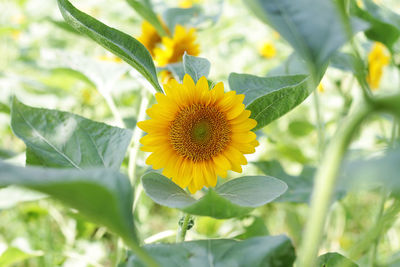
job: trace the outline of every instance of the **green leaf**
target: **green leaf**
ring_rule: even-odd
[[[171,31],[174,31],[177,24],[181,25],[196,24],[192,21],[196,18],[198,18],[201,11],[201,9],[198,5],[190,8],[170,8],[165,11],[163,15],[163,16],[168,27]]]
[[[341,174],[338,184],[338,188],[357,191],[359,190],[374,189],[379,187],[383,187],[392,192],[398,197],[400,197],[400,180],[399,178],[400,168],[399,164],[400,160],[400,148],[389,151],[380,156],[367,159],[359,159],[345,162],[342,167]]]
[[[0,159],[6,159],[14,157],[18,154],[13,151],[6,149],[4,149],[0,148]]]
[[[290,241],[286,236],[281,235],[279,236],[272,236],[258,237],[241,241],[226,239],[202,240],[171,244],[163,244],[147,245],[143,247],[164,267],[188,266],[205,267],[249,267],[285,267],[292,266],[295,259],[295,254],[293,246]],[[131,256],[127,263],[121,265],[121,267],[145,266],[138,260],[136,256]]]
[[[14,133],[25,142],[27,149],[27,163],[34,165],[39,165],[51,167],[73,167],[78,169],[97,166],[119,170],[121,164],[124,158],[126,150],[130,142],[132,134],[130,130],[109,126],[105,124],[92,121],[70,113],[53,110],[34,108],[25,105],[14,98],[12,107],[11,122],[11,126]]]
[[[184,72],[190,75],[194,81],[195,83],[203,76],[208,77],[210,70],[211,65],[209,61],[207,59],[199,57],[192,56],[188,55],[185,51],[183,58],[183,62]]]
[[[299,0],[295,1],[289,0],[250,0],[245,2],[257,17],[274,28],[283,38],[287,40],[297,53],[313,67],[313,76],[318,77],[317,73],[320,68],[324,68],[328,62],[331,55],[347,41],[346,34],[342,24],[340,15],[335,5],[334,1],[326,0]],[[353,33],[365,28],[366,24],[362,20],[352,19]]]
[[[259,236],[265,236],[269,234],[269,232],[264,222],[264,219],[260,217],[254,216],[248,216],[242,219],[242,221],[245,221],[252,220],[251,224],[246,226],[245,225],[244,233],[241,234],[235,237],[235,239],[241,239],[243,240]]]
[[[145,174],[142,178],[142,183],[146,194],[158,204],[173,208],[176,208],[193,215],[208,216],[220,219],[236,217],[246,214],[256,207],[262,206],[272,201],[286,191],[287,187],[285,183],[273,177],[259,176],[251,176],[243,177],[231,180],[215,188],[215,190],[210,188],[204,196],[197,200],[188,194],[181,188],[169,179],[160,174],[153,172]]]
[[[158,18],[156,13],[155,13],[151,4],[149,0],[126,0],[129,5],[134,9],[135,9],[138,14],[144,19],[148,21],[157,31],[160,36],[164,36],[168,34],[167,33],[163,27],[162,24]]]
[[[8,247],[0,256],[0,265],[1,267],[5,267],[12,266],[19,262],[35,257],[41,256],[44,254],[41,252],[35,252],[37,251],[31,252],[26,252],[18,248],[14,247]]]
[[[0,103],[0,113],[10,114],[10,110],[9,106],[3,103]]]
[[[338,253],[327,253],[318,257],[317,262],[317,267],[358,267],[358,265],[353,262],[349,259]]]
[[[279,202],[289,202],[308,203],[310,199],[313,188],[313,180],[315,169],[309,167],[305,167],[302,172],[298,177],[287,174],[282,167],[278,161],[261,161],[252,163],[257,166],[264,174],[276,177],[285,182],[288,186],[288,190],[281,196],[274,201]]]
[[[356,1],[350,1],[351,5],[351,13],[369,23],[369,28],[365,32],[365,34],[369,39],[380,42],[386,45],[389,50],[393,51],[393,46],[396,42],[400,36],[400,16],[394,12],[384,7],[379,6],[369,0],[364,0],[363,2],[366,10],[362,9],[357,5]]]
[[[112,170],[101,168],[87,170],[42,168],[36,167],[17,167],[0,161],[1,176],[0,177],[0,186],[18,185],[44,193],[59,200],[64,204],[79,211],[84,216],[88,219],[97,224],[106,226],[111,231],[119,235],[129,244],[129,242],[135,242],[136,238],[133,223],[133,218],[131,210],[133,201],[133,192],[128,178],[121,174]]]
[[[282,116],[305,100],[311,92],[307,86],[307,82],[308,76],[302,75],[296,75],[269,77],[262,77],[246,74],[231,73],[228,80],[231,90],[235,90],[237,93],[245,95],[244,103],[247,109],[251,111],[251,117],[257,121],[257,125],[254,130],[257,130],[263,127]]]
[[[162,92],[162,90],[158,82],[155,66],[150,54],[146,48],[136,39],[116,29],[109,27],[101,22],[77,9],[67,0],[57,0],[58,2],[59,8],[66,22],[81,33],[86,35],[131,65],[147,79],[157,91]]]
[[[335,68],[340,69],[344,71],[349,71],[355,73],[356,73],[356,69],[355,68],[354,63],[357,59],[352,54],[348,53],[336,52],[331,58],[331,60],[330,65]]]
[[[306,136],[312,132],[315,128],[313,124],[306,120],[296,120],[289,123],[288,129],[291,134],[296,137],[302,137]]]
[[[13,207],[19,204],[19,203],[26,202],[36,201],[47,197],[47,195],[39,193],[38,192],[15,186],[7,186],[9,187],[1,188],[0,191],[0,210],[8,209]]]

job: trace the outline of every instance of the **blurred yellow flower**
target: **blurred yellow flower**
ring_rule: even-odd
[[[325,92],[325,88],[323,87],[322,83],[320,83],[317,88],[320,93],[321,91],[321,93]]]
[[[159,93],[155,95],[157,103],[146,111],[151,120],[138,122],[138,127],[149,134],[139,140],[143,144],[142,151],[152,152],[146,160],[146,164],[152,165],[154,169],[163,169],[162,173],[182,188],[188,187],[190,192],[194,193],[204,187],[214,187],[217,182],[217,175],[226,178],[228,169],[237,172],[242,172],[241,165],[246,165],[247,161],[243,154],[255,153],[255,147],[259,145],[255,133],[251,131],[258,123],[254,120],[249,118],[251,111],[245,110],[244,95],[237,95],[233,90],[225,94],[223,83],[217,83],[211,91],[207,80],[203,75],[196,85],[190,76],[185,74],[182,85],[173,79],[164,85],[165,94]]]
[[[382,43],[376,42],[371,50],[368,56],[368,70],[367,81],[372,89],[377,89],[379,86],[380,82],[383,72],[383,68],[387,65],[389,64],[390,57],[385,47]]]
[[[162,70],[160,73],[161,84],[163,84],[163,85],[169,82],[173,77],[172,73],[170,71],[166,70]]]
[[[164,66],[170,63],[173,63],[181,61],[185,51],[188,55],[197,56],[200,52],[199,46],[196,42],[196,32],[194,28],[186,29],[182,26],[178,24],[175,28],[174,34],[172,38],[168,37],[162,37],[162,47],[158,47],[154,49],[155,59],[156,63],[160,66]]]
[[[122,61],[122,59],[114,55],[100,55],[102,56],[98,56],[97,58],[102,61],[106,61],[111,62],[121,63]]]
[[[142,31],[141,35],[138,39],[148,50],[153,57],[154,57],[154,50],[157,45],[161,42],[162,38],[158,33],[156,29],[148,21],[144,20],[142,24]]]
[[[265,42],[262,46],[260,50],[260,53],[263,57],[268,58],[273,58],[276,54],[276,49],[273,43],[269,42]]]
[[[201,2],[201,0],[181,0],[179,3],[179,7],[182,8],[190,8],[195,4],[197,4]]]

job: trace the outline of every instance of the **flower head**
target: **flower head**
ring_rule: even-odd
[[[195,28],[186,29],[182,26],[178,24],[175,28],[174,34],[172,38],[168,37],[162,37],[162,47],[158,47],[154,49],[155,60],[160,67],[164,66],[170,63],[173,63],[181,61],[185,51],[188,55],[197,56],[200,52],[199,46],[196,42],[195,44],[196,38]]]
[[[162,37],[160,36],[155,28],[152,24],[145,20],[144,20],[142,24],[142,33],[140,37],[138,39],[148,50],[153,57],[154,57],[154,50],[157,45],[162,42]],[[168,32],[168,30],[165,25],[163,25],[166,31]]]
[[[155,95],[157,103],[147,110],[150,120],[139,122],[138,126],[148,134],[139,141],[143,144],[142,151],[152,152],[145,162],[155,169],[163,169],[163,174],[171,179],[182,188],[187,188],[193,193],[202,188],[216,185],[218,175],[225,178],[229,169],[237,172],[242,172],[241,165],[246,165],[247,161],[243,154],[255,153],[255,148],[258,144],[255,133],[250,130],[256,126],[257,122],[249,117],[251,112],[245,109],[243,102],[244,95],[237,95],[233,90],[225,94],[223,83],[216,84],[210,91],[207,79],[202,76],[196,85],[191,77],[185,74],[182,85],[173,79],[163,86],[166,94],[159,93]]]
[[[372,89],[377,89],[379,86],[380,82],[383,72],[383,68],[387,65],[389,64],[390,56],[387,54],[386,49],[382,43],[376,42],[368,56],[368,67],[369,71],[368,72],[367,80],[370,85]]]

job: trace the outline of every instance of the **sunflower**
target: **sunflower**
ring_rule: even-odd
[[[185,51],[188,55],[196,56],[200,53],[199,45],[195,43],[196,39],[196,32],[194,28],[186,29],[182,26],[178,24],[175,28],[174,34],[172,38],[168,37],[162,37],[162,47],[156,47],[154,50],[155,60],[160,67],[164,66],[170,63],[173,63],[181,61]]]
[[[142,24],[142,32],[141,36],[138,39],[148,50],[153,57],[154,57],[154,50],[157,45],[157,44],[161,43],[162,39],[162,38],[158,33],[156,29],[148,21],[144,20]]]
[[[188,74],[185,74],[182,85],[173,79],[164,85],[165,94],[159,93],[155,95],[157,103],[147,110],[147,114],[151,119],[137,123],[138,127],[149,134],[139,140],[143,145],[140,149],[147,152],[152,152],[146,160],[146,164],[152,165],[154,169],[163,169],[162,173],[182,188],[188,187],[190,192],[194,193],[204,187],[212,187],[216,185],[218,176],[225,178],[229,169],[238,172],[242,172],[241,165],[246,165],[247,161],[243,154],[255,153],[255,148],[258,144],[255,133],[250,130],[256,126],[257,122],[249,117],[251,112],[245,109],[243,102],[244,95],[238,95],[233,91],[225,93],[222,81],[216,85],[210,90],[206,77],[201,77],[196,84]]]

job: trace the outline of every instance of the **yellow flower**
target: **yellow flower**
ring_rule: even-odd
[[[373,89],[377,89],[379,86],[380,82],[383,72],[383,68],[387,65],[389,64],[390,57],[387,52],[386,49],[382,43],[376,42],[368,56],[368,66],[369,70],[368,71],[367,81],[371,87]]]
[[[325,89],[322,83],[320,83],[317,88],[319,92],[323,93],[325,90]]]
[[[97,58],[102,61],[106,61],[111,62],[121,63],[122,61],[122,59],[117,56],[111,55],[100,55],[102,56],[98,56]]]
[[[182,8],[190,8],[195,4],[197,4],[201,2],[201,0],[181,0],[179,3],[179,7]]]
[[[139,127],[148,134],[139,141],[143,144],[142,151],[152,152],[146,160],[146,164],[152,165],[154,169],[163,169],[162,173],[182,188],[188,187],[191,194],[205,187],[216,186],[218,176],[225,178],[229,169],[237,172],[242,172],[241,165],[246,165],[247,161],[243,154],[255,153],[255,148],[258,144],[255,133],[250,130],[256,126],[257,122],[249,117],[251,112],[245,109],[243,102],[244,95],[237,95],[233,90],[225,94],[223,82],[217,83],[213,89],[209,90],[207,79],[202,76],[196,85],[191,77],[185,74],[182,85],[172,78],[164,87],[165,94],[159,93],[155,95],[157,103],[147,110],[147,114],[151,119],[137,123]]]
[[[164,66],[170,63],[173,63],[181,61],[185,51],[190,55],[196,56],[200,53],[199,44],[195,43],[196,39],[196,33],[194,27],[187,30],[182,26],[178,24],[175,28],[174,34],[172,38],[168,37],[162,37],[162,48],[158,47],[154,49],[155,60],[160,67]]]
[[[269,42],[265,42],[262,46],[260,50],[260,54],[264,57],[267,58],[271,58],[275,56],[276,54],[276,49],[273,43]]]
[[[160,73],[161,84],[163,84],[163,85],[167,83],[169,83],[167,82],[173,78],[173,74],[170,71],[166,70],[162,70]]]
[[[148,50],[153,57],[154,57],[154,50],[157,45],[161,42],[162,38],[158,33],[156,29],[147,21],[144,20],[142,24],[142,33],[140,37],[138,39]]]

